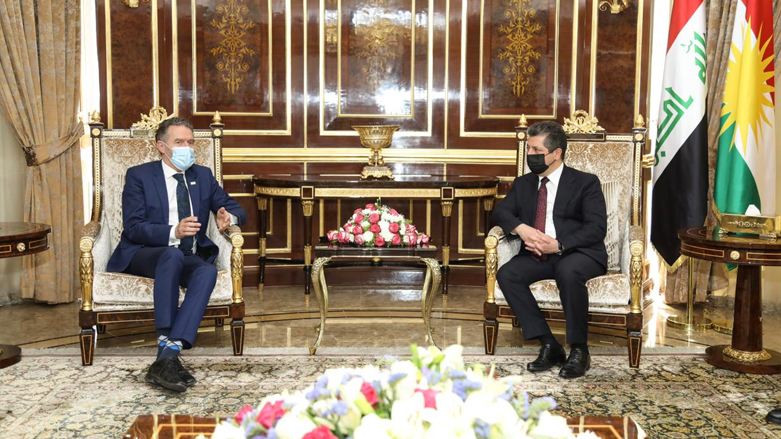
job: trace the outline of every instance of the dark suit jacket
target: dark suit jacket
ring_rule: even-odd
[[[107,271],[114,272],[122,272],[128,267],[135,253],[144,246],[155,247],[167,247],[170,233],[168,197],[161,161],[155,161],[133,167],[128,169],[122,198],[123,218],[123,230],[120,242],[108,262]],[[197,234],[197,252],[207,262],[212,263],[220,250],[206,235],[210,211],[216,213],[222,207],[235,216],[239,225],[245,223],[247,218],[246,211],[221,188],[209,168],[194,164],[185,174],[189,189],[193,211],[201,224],[201,228]]]
[[[606,205],[600,183],[597,176],[564,166],[562,173],[553,208],[553,219],[558,241],[565,247],[565,254],[576,251],[587,255],[607,268],[607,256],[604,240],[606,233]],[[492,215],[493,223],[501,227],[508,238],[516,227],[522,223],[533,227],[536,209],[539,178],[536,174],[530,173],[514,179],[512,188],[503,201],[497,206]],[[530,253],[523,245],[519,254]]]

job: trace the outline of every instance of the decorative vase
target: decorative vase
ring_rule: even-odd
[[[382,149],[390,146],[392,141],[393,133],[400,128],[396,125],[357,125],[352,127],[359,135],[362,146],[371,149],[371,155],[369,156],[368,165],[364,167],[360,177],[363,179],[376,178],[378,179],[383,178],[394,179],[391,169],[385,165],[384,159],[382,155]]]

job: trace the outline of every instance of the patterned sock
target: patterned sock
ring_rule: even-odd
[[[162,352],[166,345],[169,340],[168,336],[164,335],[159,335],[158,337],[158,341],[157,358],[159,361]]]
[[[163,348],[160,355],[159,359],[171,357],[178,357],[181,351],[182,347],[182,340],[176,340],[168,339]]]

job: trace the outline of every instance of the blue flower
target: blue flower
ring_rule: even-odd
[[[332,408],[334,413],[335,413],[340,416],[343,416],[347,414],[349,410],[347,403],[343,401],[337,401],[333,406]]]
[[[474,425],[474,429],[476,436],[480,439],[488,439],[489,437],[490,425],[481,419],[477,419]]]
[[[276,429],[272,428],[268,431],[267,435],[267,439],[277,439],[277,435],[275,430]]]
[[[388,380],[388,384],[393,384],[397,381],[407,376],[407,374],[405,373],[394,373],[389,375]]]
[[[441,379],[442,375],[424,366],[425,367],[422,367],[421,371],[424,376],[429,384],[434,385],[438,383]]]
[[[447,373],[448,373],[448,376],[452,379],[462,379],[466,377],[466,373],[462,371],[455,370],[449,369]]]
[[[482,384],[478,382],[465,379],[460,380],[453,382],[453,392],[463,400],[465,401],[469,390],[476,390],[481,388]]]
[[[328,378],[326,375],[322,375],[322,376],[318,378],[315,384],[315,388],[326,388],[328,383]]]
[[[523,399],[524,407],[523,419],[526,420],[528,419],[530,410],[530,404],[529,397],[528,393],[524,391],[522,394]]]

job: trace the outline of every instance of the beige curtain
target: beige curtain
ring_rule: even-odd
[[[51,224],[50,250],[24,258],[21,285],[21,297],[49,303],[72,302],[77,296],[79,286],[77,248],[77,234],[83,222],[80,155],[78,141],[83,133],[82,125],[77,120],[80,91],[80,0],[0,0],[0,81],[0,107],[23,147],[27,163],[24,221]]]

